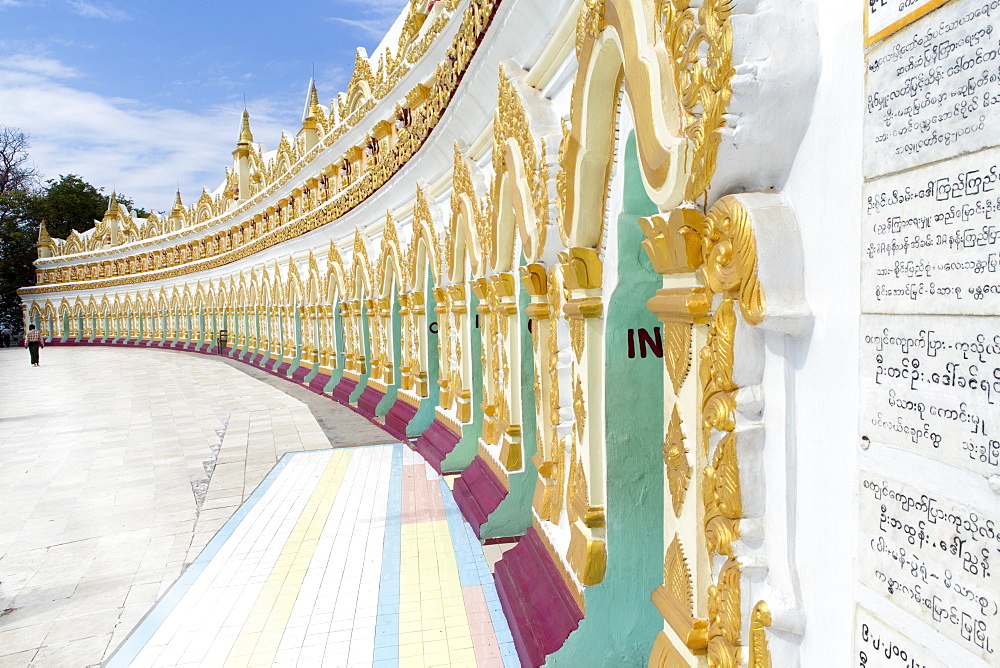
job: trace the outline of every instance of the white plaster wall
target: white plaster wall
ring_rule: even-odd
[[[788,492],[795,504],[794,546],[806,623],[800,658],[802,666],[851,666],[856,543],[855,507],[858,397],[857,379],[858,359],[862,128],[863,96],[862,4],[809,0],[817,9],[822,67],[811,121],[783,192],[793,205],[800,224],[805,258],[805,283],[807,299],[815,317],[813,331],[790,346],[789,371],[794,397],[791,405],[797,461]]]

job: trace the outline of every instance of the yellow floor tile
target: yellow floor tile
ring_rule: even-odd
[[[438,667],[451,667],[451,656],[446,652],[440,652],[442,653],[426,654],[424,656],[424,665],[429,668]]]
[[[449,652],[452,661],[452,665],[469,665],[476,666],[476,658],[474,650],[471,647],[467,649],[456,649]]]
[[[413,631],[413,632],[399,633],[399,645],[402,646],[414,644],[418,644],[423,642],[423,635],[422,631]]]
[[[423,657],[423,646],[420,642],[415,644],[403,645],[399,646],[399,657],[401,662],[404,658]]]
[[[438,640],[434,641],[430,641],[424,642],[424,651],[425,655],[444,653],[447,653],[449,649],[449,644],[447,640]]]

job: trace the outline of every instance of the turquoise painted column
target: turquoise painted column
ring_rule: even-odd
[[[428,269],[425,284],[425,295],[424,315],[422,322],[424,329],[422,334],[424,344],[421,354],[426,354],[423,368],[428,378],[427,382],[428,396],[422,398],[418,410],[407,426],[406,435],[411,438],[415,438],[421,435],[434,419],[436,408],[439,404],[439,396],[440,388],[438,384],[439,372],[439,345],[438,326],[435,309],[437,304],[434,296],[432,272]]]
[[[307,384],[313,380],[319,372],[321,365],[321,355],[320,351],[323,349],[322,330],[320,322],[324,308],[320,305],[315,305],[311,307],[306,307],[306,327],[311,328],[312,334],[311,339],[314,345],[315,357],[311,364],[312,368],[308,374],[303,379],[303,384]]]
[[[294,338],[295,354],[287,371],[286,376],[290,378],[297,369],[302,359],[303,352],[301,315],[299,312],[298,304],[293,302],[291,309],[291,315]]]
[[[364,371],[360,376],[357,386],[349,397],[349,402],[356,403],[367,384],[371,369],[370,330],[368,326],[368,307],[365,299],[360,299],[360,312],[358,316],[358,333],[364,357]]]
[[[335,302],[332,307],[333,320],[332,333],[334,340],[332,343],[333,349],[333,354],[336,365],[332,370],[330,379],[323,388],[323,393],[327,394],[331,393],[341,379],[343,375],[346,362],[346,352],[344,348],[343,321],[343,314],[341,306],[342,302]]]
[[[651,332],[661,324],[644,304],[662,284],[662,278],[653,270],[641,244],[644,238],[637,220],[658,210],[646,195],[641,182],[633,133],[628,137],[624,153],[624,210],[617,218],[617,268],[605,266],[605,276],[617,269],[617,283],[608,299],[605,318],[605,392],[606,532],[608,555],[605,580],[584,590],[586,616],[561,649],[547,657],[546,666],[645,666],[655,637],[663,628],[663,619],[649,597],[663,579],[663,363],[657,355],[639,356],[628,345],[629,331],[643,328]]]
[[[519,327],[515,333],[513,326],[509,336],[519,336],[520,358],[518,368],[520,387],[519,396],[510,400],[520,402],[522,463],[523,470],[509,475],[509,492],[480,528],[480,535],[482,539],[523,535],[532,523],[531,509],[537,480],[537,470],[532,460],[537,451],[537,436],[536,407],[534,389],[534,351],[532,337],[525,311],[530,301],[530,297],[522,284],[519,294]]]
[[[483,412],[480,407],[483,401],[482,392],[482,368],[480,363],[482,352],[482,340],[478,309],[480,301],[471,286],[467,286],[468,302],[468,313],[467,311],[469,339],[466,343],[470,352],[472,362],[469,382],[471,386],[472,421],[462,426],[462,438],[440,464],[443,472],[460,472],[469,465],[478,453],[478,442],[482,432]]]
[[[380,417],[386,415],[396,400],[401,380],[400,376],[401,346],[401,319],[399,313],[399,303],[397,295],[394,291],[391,303],[391,308],[388,334],[391,338],[392,363],[393,382],[388,384],[385,395],[376,407],[375,415]]]

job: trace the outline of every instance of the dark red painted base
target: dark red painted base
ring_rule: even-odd
[[[310,390],[318,394],[322,394],[325,387],[332,377],[328,375],[320,373],[315,376],[309,383],[307,386]]]
[[[311,371],[311,369],[301,366],[299,366],[293,373],[291,379],[296,383],[301,384],[303,380]]]
[[[358,381],[344,376],[334,388],[331,394],[333,400],[345,405],[349,405],[349,399],[351,395],[357,387]]]
[[[436,418],[417,440],[414,447],[437,472],[441,474],[441,462],[454,448],[459,441],[461,437]]]
[[[522,665],[537,667],[543,664],[547,655],[559,649],[583,617],[555,564],[551,560],[534,527],[529,527],[525,535],[495,566],[495,579],[500,600],[511,630]]]
[[[478,455],[454,482],[454,497],[463,514],[479,538],[481,525],[485,523],[490,515],[507,495],[508,491],[482,458]]]
[[[376,407],[385,395],[385,393],[367,384],[358,399],[356,412],[370,419],[376,418]]]
[[[283,378],[287,378],[287,372],[290,368],[291,364],[287,362],[283,362],[274,369],[272,371],[273,374]]]
[[[404,442],[407,440],[407,429],[408,425],[417,412],[419,408],[401,399],[397,399],[390,408],[385,417],[385,422],[384,429]]]

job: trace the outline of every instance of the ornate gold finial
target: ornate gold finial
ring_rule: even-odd
[[[253,136],[250,129],[248,110],[244,109],[242,117],[242,127],[239,138],[239,144],[249,144],[253,142]]]
[[[104,221],[114,216],[118,213],[119,207],[117,199],[117,194],[114,189],[109,199],[108,207],[106,211],[104,217]]]
[[[182,213],[184,208],[183,205],[180,191],[178,189],[175,196],[175,199],[172,211],[172,214],[177,214]]]
[[[50,244],[52,240],[47,230],[46,224],[43,219],[40,224],[39,231],[38,239],[37,240],[39,245],[44,244]]]
[[[317,91],[314,80],[311,84],[310,99],[310,103],[309,110],[311,115],[315,116],[319,108],[319,103]]]

